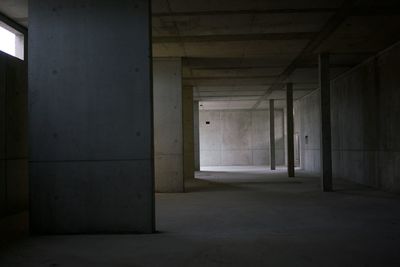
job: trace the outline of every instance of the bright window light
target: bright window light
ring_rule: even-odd
[[[0,25],[0,50],[10,55],[18,58],[23,60],[24,58],[24,36],[18,32],[9,30],[7,26]]]

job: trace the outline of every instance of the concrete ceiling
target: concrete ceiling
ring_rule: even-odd
[[[284,83],[294,82],[294,97],[298,98],[318,88],[317,60],[319,53],[327,52],[331,54],[332,78],[337,76],[383,49],[400,40],[400,4],[398,0],[278,0],[152,0],[153,24],[153,56],[158,57],[183,57],[183,81],[186,86],[195,86],[195,99],[202,101],[203,108],[265,108],[267,98],[284,99]],[[0,12],[24,26],[28,25],[27,0],[0,0]]]

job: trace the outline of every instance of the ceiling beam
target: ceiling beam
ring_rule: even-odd
[[[153,18],[176,17],[205,16],[211,16],[234,15],[246,15],[251,14],[255,15],[260,14],[260,15],[289,14],[310,14],[331,13],[335,13],[340,10],[337,8],[287,8],[285,9],[260,9],[232,10],[217,10],[201,11],[179,12],[163,12],[153,13],[152,16]],[[364,16],[387,15],[395,15],[400,14],[399,5],[395,5],[391,6],[384,6],[386,7],[378,6],[362,7],[354,8],[350,9],[351,15],[358,16]]]
[[[201,97],[243,97],[250,98],[248,97],[257,98],[255,99],[256,101],[259,96],[259,94],[253,94],[249,95],[237,94],[231,93],[233,94],[221,95],[209,94],[201,92],[200,93]]]
[[[279,76],[270,75],[272,76],[264,75],[262,76],[208,76],[210,77],[201,76],[183,77],[183,79],[188,79],[207,80],[218,80],[233,79],[237,80],[242,79],[274,79],[278,77]]]
[[[183,12],[179,12],[153,13],[151,17],[165,17],[196,16],[209,16],[232,15],[236,15],[259,14],[287,14],[304,13],[308,14],[313,13],[334,13],[338,9],[332,8],[305,8],[301,9],[265,9],[257,10],[259,9],[236,10],[217,10],[203,11]]]
[[[280,87],[274,90],[281,90],[286,83],[287,82],[283,82],[279,84],[275,83],[276,78],[271,77],[257,76],[252,77],[198,77],[200,78],[194,77],[185,77],[181,80],[183,80],[183,84],[187,85],[202,86],[236,86],[240,87],[247,86],[249,87],[254,86],[266,86],[270,87],[278,85]],[[314,88],[319,84],[311,81],[309,82],[296,82],[295,85],[308,86]],[[271,91],[268,89],[264,89],[264,92]]]
[[[315,36],[315,32],[291,32],[287,33],[276,33],[254,34],[242,34],[220,35],[207,35],[185,36],[153,36],[152,41],[154,43],[178,43],[182,42],[186,43],[205,42],[220,42],[243,41],[254,41],[271,40],[271,41],[278,40],[306,40],[311,39]]]
[[[299,64],[305,60],[308,57],[312,56],[313,51],[317,48],[341,25],[346,18],[350,15],[356,4],[360,2],[360,0],[347,0],[343,2],[341,7],[327,22],[323,27],[319,33],[317,34],[291,63],[274,82],[270,89],[265,92],[264,96],[260,97],[259,99],[253,107],[254,110],[260,105],[262,101],[269,97],[274,90],[281,89],[284,84],[284,81],[297,69]]]
[[[267,57],[263,58],[205,58],[207,59],[187,57],[189,58],[183,58],[183,67],[188,68],[192,70],[235,70],[268,69],[279,69],[283,70],[289,65],[290,59],[285,58],[281,60]],[[308,58],[308,59],[298,63],[298,68],[318,68],[318,64],[317,60],[312,58]],[[359,59],[355,62],[349,61],[348,60],[342,63],[331,63],[330,67],[337,68],[344,68],[353,67],[359,63]],[[355,53],[347,54],[339,53],[337,54],[330,54],[333,56],[362,56],[362,60],[363,59],[368,56],[368,57],[372,54],[362,53]],[[296,55],[290,58],[294,59]],[[284,62],[289,62],[287,63],[281,63]]]
[[[190,65],[186,67],[188,67],[192,69],[193,70],[197,70],[218,71],[223,71],[228,70],[226,71],[233,70],[247,70],[268,69],[281,69],[287,67],[287,65],[283,66],[278,66],[274,67],[268,66],[244,66],[224,67],[206,67],[208,66],[200,67],[191,67]],[[350,68],[354,67],[354,64],[331,64],[330,67],[333,68]],[[303,65],[299,65],[298,68],[305,69],[316,69],[318,68],[318,64],[305,64]]]
[[[400,6],[398,3],[397,5],[380,7],[377,6],[354,8],[351,13],[352,16],[382,16],[399,15],[400,13]]]
[[[238,89],[233,89],[233,87],[228,89],[219,89],[209,90],[205,89],[208,87],[202,87],[199,89],[199,93],[212,93],[219,92],[217,93],[226,92],[257,92],[257,94],[259,97],[261,92],[265,92],[265,89],[255,89],[250,86],[248,87],[241,87]],[[295,86],[294,91],[306,91],[315,89],[315,86],[317,86],[317,84],[294,84],[297,85],[301,85],[306,87],[296,87]]]

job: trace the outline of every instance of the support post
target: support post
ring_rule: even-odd
[[[149,233],[155,232],[154,193],[153,112],[153,99],[152,94],[150,1],[143,1],[75,0],[41,0],[29,2],[29,118],[29,138],[30,230],[37,234]],[[66,42],[66,38],[73,41]]]
[[[195,171],[200,171],[200,149],[199,144],[200,146],[199,133],[199,101],[194,101],[193,112],[194,135],[194,167]]]
[[[295,175],[294,158],[294,133],[293,112],[293,84],[291,83],[287,83],[286,90],[287,113],[287,158],[288,162],[287,166],[288,176],[290,177],[294,177]]]
[[[193,110],[193,86],[187,86],[183,88],[182,104],[183,108],[182,112],[183,120],[183,166],[184,180],[186,181],[194,179],[194,133]]]
[[[320,54],[319,59],[319,82],[321,93],[320,99],[321,119],[321,149],[320,147],[321,155],[321,175],[322,191],[327,192],[332,191],[332,162],[331,139],[331,132],[330,97],[330,93],[329,54]]]
[[[154,124],[153,133],[154,131],[154,160],[155,182],[155,192],[160,193],[178,193],[184,191],[183,164],[183,134],[182,111],[182,63],[180,58],[153,58],[153,96],[154,106],[153,110]]]
[[[270,99],[269,102],[269,110],[270,118],[269,116],[270,130],[270,166],[271,170],[275,170],[276,168],[275,148],[275,120],[274,103],[274,99]]]

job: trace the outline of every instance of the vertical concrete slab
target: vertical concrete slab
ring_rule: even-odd
[[[270,161],[269,156],[269,110],[209,110],[207,111],[200,111],[200,144],[201,166],[240,165],[268,165]],[[276,165],[284,165],[284,139],[283,128],[284,126],[282,110],[275,110],[274,126],[275,125]]]
[[[27,90],[27,70],[24,62],[15,58],[11,58],[7,60],[6,73],[6,127],[6,158],[11,160],[18,159],[26,159],[28,151],[27,136],[28,131],[27,122],[28,115]]]
[[[25,235],[27,231],[28,219],[27,213],[28,207],[28,195],[27,156],[27,82],[26,63],[16,58],[1,52],[0,53],[0,144],[0,231],[0,242],[6,242]]]
[[[269,102],[269,124],[270,122],[269,129],[269,130],[270,150],[269,148],[270,156],[270,168],[271,170],[275,170],[276,169],[276,165],[275,154],[276,156],[275,149],[275,114],[274,99],[270,99]]]
[[[200,137],[199,118],[199,101],[194,101],[193,108],[193,114],[194,134],[194,170],[196,171],[200,171]]]
[[[316,90],[308,95],[302,98],[298,102],[298,110],[300,118],[300,128],[301,150],[301,164],[302,168],[308,172],[312,173],[319,174],[321,169],[320,166],[320,144],[321,146],[320,137],[320,117],[320,90]]]
[[[194,166],[195,162],[194,151],[194,135],[193,98],[193,87],[185,87],[183,90],[183,123],[183,158],[184,166],[183,164],[184,174],[184,179],[189,180],[194,179]]]
[[[181,73],[182,69],[181,59],[175,59],[159,58],[153,60],[153,87],[154,109],[154,142],[155,164],[155,188],[156,192],[183,192],[183,140],[182,117],[182,77]]]
[[[331,122],[330,99],[330,85],[329,62],[329,54],[321,54],[319,57],[319,81],[321,93],[320,97],[321,113],[321,165],[322,169],[321,171],[322,187],[323,191],[327,192],[332,191],[332,160],[331,137]]]
[[[6,135],[6,123],[5,125],[6,117],[6,59],[6,54],[0,51],[0,218],[3,218],[6,214],[6,172],[5,161],[6,153],[5,155],[6,149],[6,141],[5,143]]]
[[[222,128],[221,111],[201,111],[199,116],[200,134],[200,166],[220,166],[222,163]]]
[[[148,233],[154,231],[153,121],[151,78],[150,8],[148,0],[110,2],[106,0],[92,1],[88,0],[70,1],[37,0],[29,2],[30,31],[29,36],[29,93],[30,171],[31,230],[36,233]]]
[[[250,165],[268,165],[270,160],[268,150],[269,152],[269,139],[265,137],[269,131],[269,110],[252,110],[251,113],[251,138],[250,142],[251,144],[250,148],[252,152],[252,161]]]
[[[398,131],[399,119],[399,109],[398,100],[400,94],[398,88],[400,82],[398,72],[400,59],[400,44],[397,44],[357,66],[345,74],[331,81],[330,103],[331,107],[332,171],[333,177],[344,179],[394,192],[400,192],[400,160]],[[303,150],[305,162],[303,167],[308,171],[320,173],[321,169],[321,162],[320,145],[321,117],[320,113],[321,89],[299,100],[302,123],[301,127],[302,137],[308,136],[308,143],[304,143]]]
[[[283,140],[282,144],[284,149],[284,164],[286,167],[288,163],[287,146],[287,110],[286,106],[283,110],[284,115],[283,118]]]
[[[285,114],[284,110],[281,110],[275,109],[275,141],[276,161],[276,165],[279,166],[284,166],[285,164],[285,155],[286,155],[285,151],[286,151],[285,147],[286,139],[287,139],[285,135]]]
[[[379,166],[378,173],[379,171],[380,186],[385,189],[393,192],[400,193],[400,142],[399,138],[400,126],[400,118],[399,114],[400,110],[399,100],[400,94],[399,90],[400,78],[398,74],[398,70],[400,66],[400,43],[399,43],[381,55],[376,61],[376,74],[377,78],[375,83],[376,91],[379,95],[374,99],[378,99],[378,103],[376,107],[379,118],[378,122],[379,150],[378,158]]]
[[[294,130],[293,109],[293,84],[289,82],[286,86],[286,95],[287,121],[286,119],[287,125],[287,159],[288,163],[287,164],[288,176],[290,177],[294,177],[295,175],[294,154]]]
[[[6,186],[7,186],[6,181],[6,169],[5,164],[6,161],[2,159],[0,159],[0,218],[3,218],[7,213],[7,198],[6,200],[7,195]]]
[[[232,110],[232,111],[221,112],[222,132],[222,165],[252,165],[252,161],[251,140],[252,142],[251,131],[252,126],[251,117],[251,112],[246,111],[242,111]],[[265,139],[262,140],[265,142]]]
[[[8,55],[7,55],[1,51],[0,52],[0,159],[5,159],[6,157],[6,153],[5,155],[6,149],[6,103],[6,68]]]
[[[9,214],[13,214],[28,210],[28,173],[28,163],[26,159],[18,159],[14,160],[6,160],[7,198],[7,211]]]

